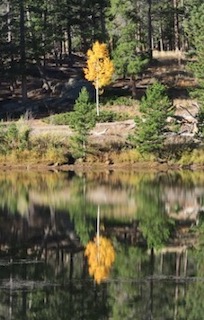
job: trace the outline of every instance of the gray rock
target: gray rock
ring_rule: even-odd
[[[95,89],[91,82],[88,81],[84,79],[81,79],[79,80],[75,78],[70,78],[68,83],[65,83],[61,91],[60,97],[65,97],[71,100],[75,100],[74,101],[77,99],[82,88],[85,87],[87,90],[89,94],[91,100],[94,100],[95,96]]]

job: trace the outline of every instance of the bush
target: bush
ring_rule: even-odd
[[[10,124],[6,127],[3,125],[0,126],[0,141],[1,141],[0,145],[0,149],[1,153],[5,154],[13,150],[21,150],[21,151],[26,149],[29,148],[29,141],[30,129],[27,125],[20,121],[19,122]]]
[[[49,123],[55,125],[69,125],[70,123],[70,118],[71,112],[66,112],[64,113],[52,115],[45,119],[44,121],[47,123]]]
[[[118,97],[119,96],[114,96],[110,98],[101,98],[101,103],[106,106],[134,106],[135,104],[135,100],[131,97],[122,96]]]
[[[122,121],[127,120],[129,119],[129,115],[126,113],[120,113],[114,112],[110,110],[101,110],[99,116],[96,115],[94,110],[95,106],[93,104],[93,115],[92,115],[96,122],[107,122]],[[71,125],[71,120],[73,113],[74,112],[67,112],[65,113],[53,115],[44,120],[47,123],[51,123],[55,125]]]
[[[121,121],[128,120],[129,118],[128,114],[124,113],[117,113],[110,110],[103,110],[101,111],[99,116],[96,116],[96,121],[99,122],[108,122]]]

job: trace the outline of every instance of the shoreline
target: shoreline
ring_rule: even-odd
[[[73,171],[79,171],[83,172],[92,171],[105,171],[103,170],[113,171],[117,170],[118,171],[122,170],[129,171],[151,171],[149,172],[156,171],[165,171],[163,172],[172,171],[197,171],[204,170],[204,165],[191,164],[187,165],[171,164],[164,163],[162,164],[158,162],[140,162],[132,164],[128,163],[109,164],[101,163],[89,163],[83,162],[85,163],[75,164],[43,164],[42,163],[36,164],[0,164],[0,172],[9,170],[20,171],[26,170],[27,171],[60,171],[64,172]]]

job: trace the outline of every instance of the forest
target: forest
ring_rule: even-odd
[[[72,77],[77,75],[76,80],[84,79],[83,68],[85,66],[87,50],[97,41],[106,44],[114,67],[113,83],[119,79],[129,80],[128,88],[133,99],[138,99],[137,92],[137,82],[150,67],[158,63],[153,52],[160,52],[165,55],[169,52],[175,52],[178,60],[178,70],[185,59],[185,68],[179,73],[188,74],[195,79],[194,97],[199,110],[196,116],[196,131],[201,137],[203,133],[203,77],[202,72],[204,65],[203,55],[204,49],[203,39],[204,35],[204,6],[201,0],[132,0],[126,1],[122,0],[85,0],[81,1],[73,0],[42,1],[18,0],[0,0],[0,22],[1,26],[0,45],[0,85],[1,89],[0,106],[0,113],[2,118],[13,118],[19,106],[25,106],[24,111],[28,110],[35,93],[34,89],[39,88],[46,95],[38,106],[39,113],[43,113],[46,108],[52,113],[59,113],[59,103],[68,104],[67,100],[58,101],[58,107],[53,101],[53,92],[57,92],[62,82],[68,81]],[[170,103],[162,101],[165,105],[163,111],[159,111],[159,117],[166,122],[164,115],[170,116],[169,109]],[[159,86],[155,89],[161,96],[165,94],[164,88]],[[53,91],[52,78],[58,79]],[[162,133],[164,126],[157,129],[157,135]],[[157,94],[150,91],[149,95],[155,94],[155,99],[158,99]],[[31,91],[34,92],[31,100]],[[53,102],[54,107],[49,109]],[[147,149],[142,151],[155,151]],[[137,118],[136,124],[140,125]],[[156,144],[159,148],[160,141]]]
[[[10,80],[12,88],[20,75],[22,83],[22,97],[26,97],[26,77],[29,73],[31,65],[35,64],[43,77],[43,69],[51,58],[55,58],[56,64],[65,58],[71,64],[71,54],[76,52],[85,53],[96,40],[107,43],[112,53],[116,50],[124,52],[119,54],[122,60],[126,54],[136,54],[140,56],[147,54],[151,60],[153,49],[162,51],[175,50],[189,51],[194,49],[193,42],[195,41],[187,31],[187,26],[194,17],[196,21],[196,13],[192,10],[200,5],[202,10],[202,0],[166,0],[162,1],[156,0],[134,0],[126,1],[108,0],[104,1],[98,0],[94,1],[88,0],[79,1],[75,0],[41,1],[17,0],[6,1],[2,0],[0,10],[1,35],[0,40],[0,48],[1,78],[5,77]]]

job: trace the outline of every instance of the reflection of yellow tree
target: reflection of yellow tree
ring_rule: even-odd
[[[110,269],[115,259],[115,252],[112,244],[110,240],[105,237],[99,236],[94,239],[94,241],[91,241],[87,244],[85,252],[85,256],[87,256],[89,267],[89,274],[94,277],[94,279],[98,284],[102,281],[107,279],[110,271]]]

